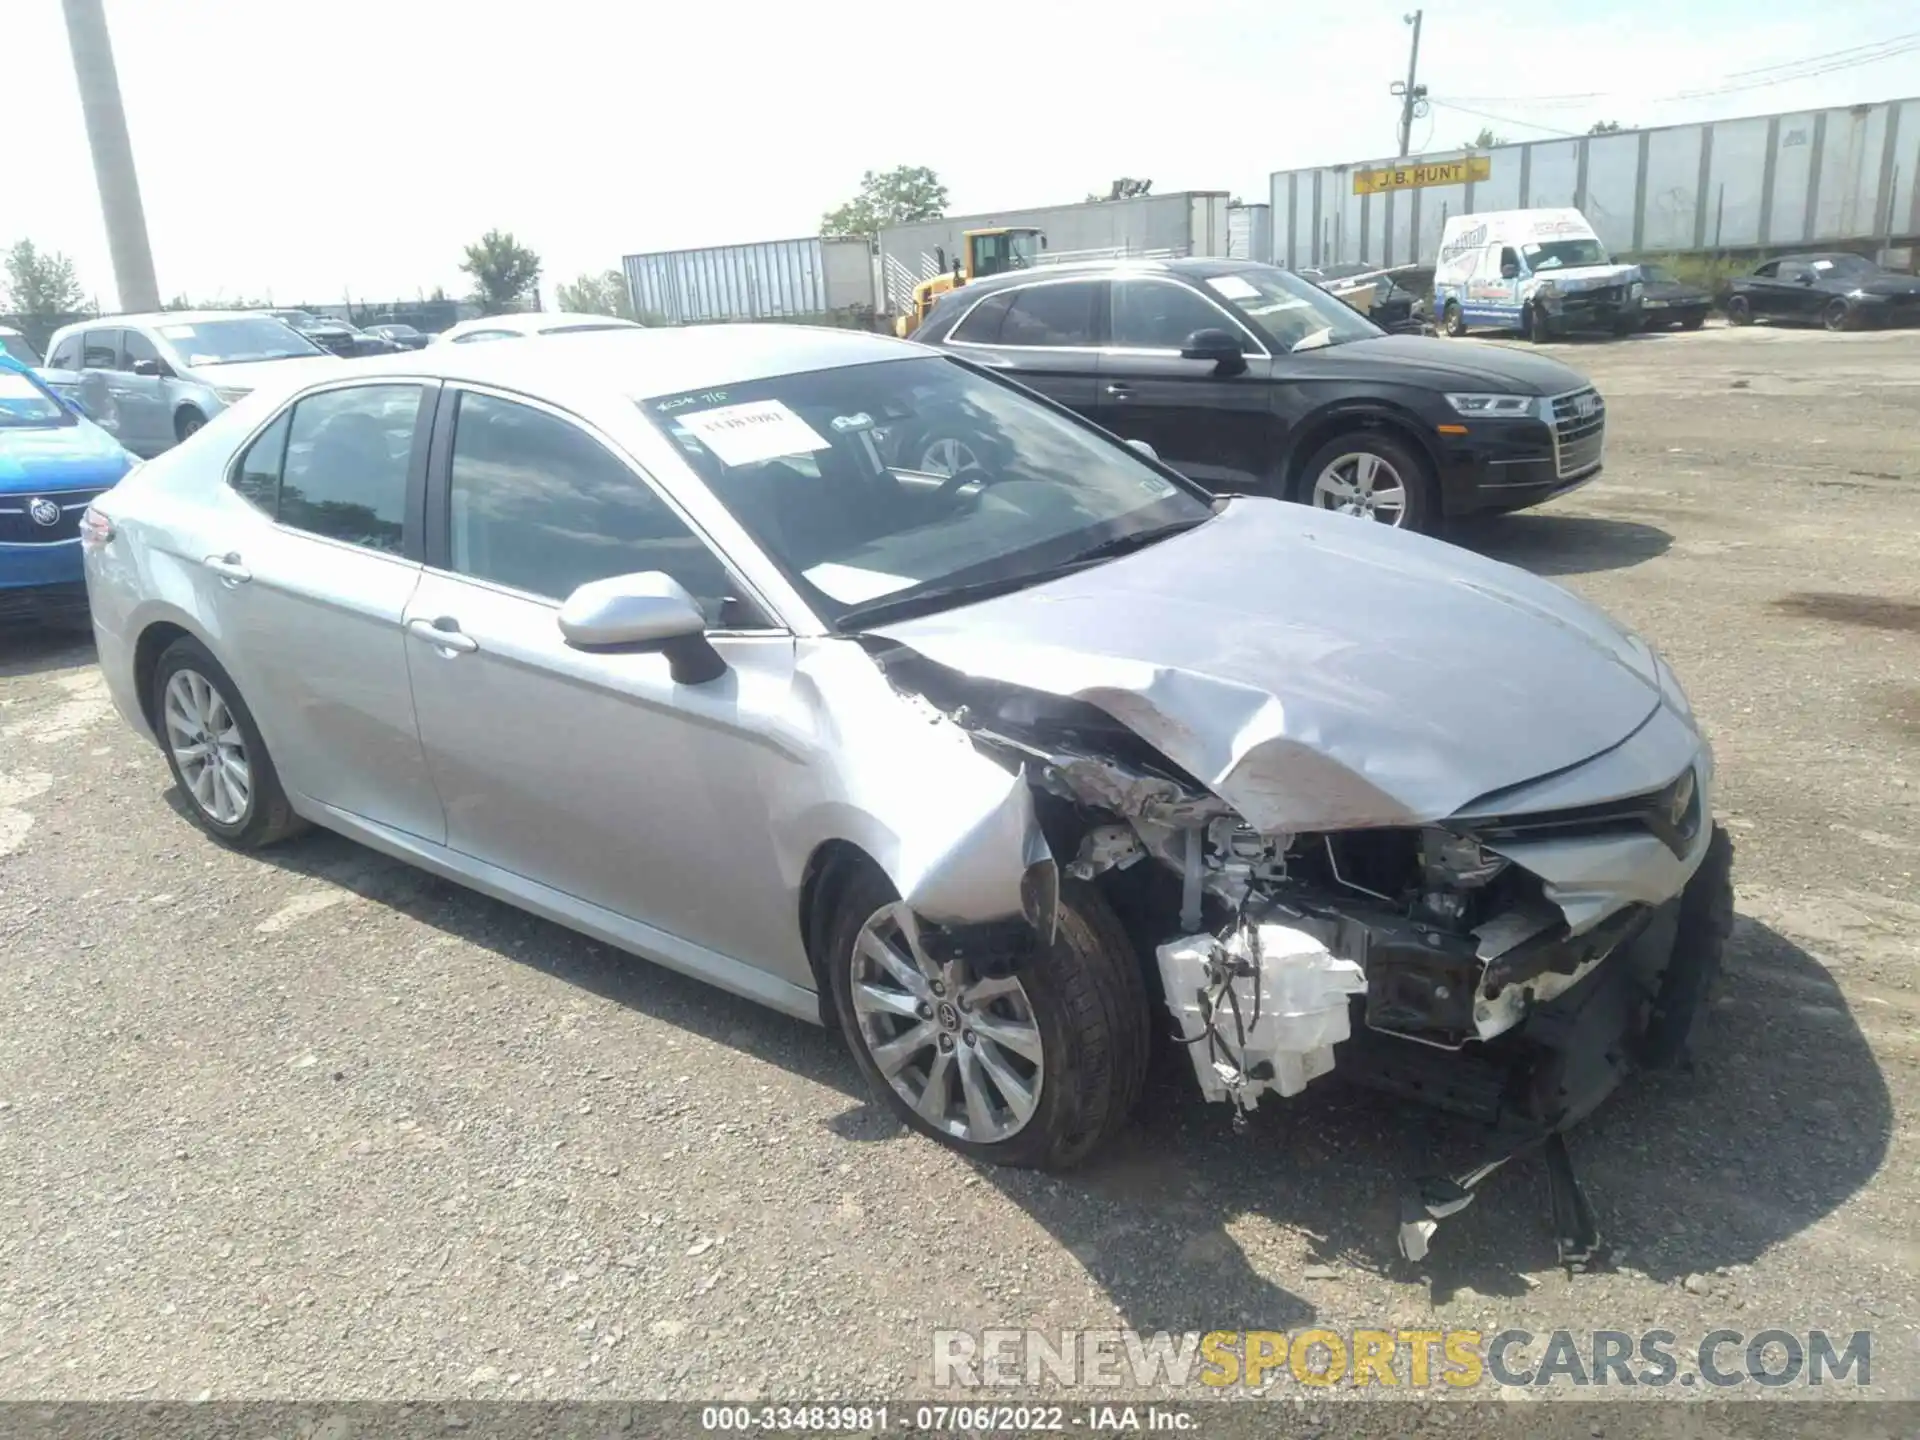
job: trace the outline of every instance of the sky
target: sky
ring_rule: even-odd
[[[636,252],[812,235],[822,213],[856,193],[863,170],[927,164],[947,183],[953,214],[1077,201],[1120,176],[1152,179],[1155,190],[1221,189],[1264,201],[1271,171],[1393,155],[1399,109],[1387,87],[1405,75],[1412,0],[1182,0],[1179,5],[1041,0],[1003,7],[907,5],[895,0],[679,4],[570,0],[106,0],[161,296],[315,304],[465,293],[461,247],[491,227],[510,231],[544,258],[543,290]],[[1785,83],[1743,73],[1920,32],[1913,0],[1841,0],[1778,6],[1708,0],[1429,0],[1418,75],[1438,104],[1414,129],[1415,152],[1459,147],[1487,125],[1507,139],[1545,138],[1614,119],[1632,127],[1920,96],[1920,50]],[[84,286],[111,309],[113,278],[59,0],[0,0],[0,82],[9,123],[0,189],[0,246],[24,237],[74,258]]]

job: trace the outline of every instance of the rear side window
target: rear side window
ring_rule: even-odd
[[[268,429],[260,434],[243,454],[232,476],[233,489],[269,517],[277,517],[278,497],[292,412],[283,412]]]
[[[1017,291],[1009,291],[990,296],[975,306],[949,337],[956,342],[991,345],[998,342],[1003,323]]]
[[[371,549],[398,554],[402,548],[409,468],[422,391],[420,385],[364,385],[321,393],[298,401],[289,414],[263,434],[245,456],[234,484],[263,489],[270,473],[274,432],[286,425],[274,513],[281,523],[320,536]]]
[[[1093,283],[1062,283],[1035,286],[1013,292],[1013,298],[1000,329],[999,341],[1001,345],[1036,347],[1091,347],[1094,343],[1094,303],[1099,287]]]

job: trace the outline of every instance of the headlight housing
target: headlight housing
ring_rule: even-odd
[[[1645,293],[1645,288],[1643,282],[1635,280],[1631,285],[1629,293],[1632,299],[1642,299]]]
[[[215,395],[225,404],[234,404],[243,399],[250,393],[250,387],[214,386],[213,390]]]
[[[1445,397],[1452,408],[1462,416],[1480,418],[1513,418],[1532,416],[1536,411],[1538,400],[1534,396],[1482,393],[1448,393]]]

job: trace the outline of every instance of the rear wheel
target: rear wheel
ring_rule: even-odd
[[[1458,338],[1466,335],[1467,329],[1459,302],[1450,299],[1446,302],[1443,313],[1444,332],[1451,337]]]
[[[1836,298],[1824,308],[1821,318],[1823,326],[1829,331],[1836,332],[1852,328],[1854,321],[1854,313],[1852,308],[1844,298]]]
[[[1026,1168],[1063,1168],[1084,1159],[1123,1126],[1140,1095],[1151,1047],[1148,1000],[1138,955],[1103,897],[1090,885],[1062,886],[1056,943],[1002,973],[983,971],[965,959],[935,960],[923,940],[923,925],[877,870],[866,866],[850,884],[831,929],[829,958],[834,1007],[862,1072],[885,1103],[908,1126],[978,1160]]]
[[[288,801],[257,725],[230,677],[200,642],[185,636],[169,646],[159,658],[152,682],[151,707],[168,764],[196,823],[213,838],[236,849],[255,849],[278,841],[303,827]]]
[[[1750,325],[1754,319],[1749,300],[1743,295],[1733,295],[1726,301],[1726,311],[1729,324],[1736,326]]]
[[[1331,440],[1312,455],[1301,472],[1300,497],[1313,507],[1367,519],[1397,528],[1431,532],[1439,518],[1435,483],[1429,465],[1405,443],[1384,433],[1357,430]]]

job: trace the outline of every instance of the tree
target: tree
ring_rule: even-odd
[[[1504,137],[1498,135],[1489,127],[1483,127],[1476,136],[1463,147],[1471,149],[1484,149],[1508,143]]]
[[[59,252],[40,252],[29,239],[21,239],[8,249],[5,256],[6,288],[9,309],[17,314],[41,317],[66,315],[84,311],[87,307],[85,292],[79,284],[72,259]]]
[[[871,235],[888,226],[943,217],[948,201],[947,189],[931,168],[903,166],[885,172],[865,171],[858,196],[821,216],[821,233],[828,235]]]
[[[1623,129],[1619,121],[1599,121],[1593,125],[1588,133],[1592,135],[1599,135],[1616,133]]]
[[[637,319],[625,279],[620,271],[610,269],[600,273],[583,274],[570,284],[560,284],[556,291],[558,308],[564,311],[609,316],[625,319]]]
[[[494,229],[487,232],[475,243],[465,247],[465,258],[459,268],[473,279],[475,300],[487,314],[496,314],[515,309],[536,298],[541,269],[540,257],[533,251],[519,244],[512,234]]]

